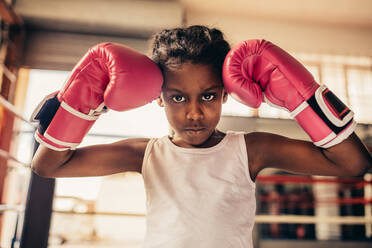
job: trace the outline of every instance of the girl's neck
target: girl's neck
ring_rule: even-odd
[[[218,144],[224,138],[226,134],[216,129],[209,137],[208,139],[201,144],[197,145],[188,145],[189,148],[207,148],[212,147]],[[169,136],[169,138],[175,145],[180,146],[177,141],[175,141],[173,136]],[[182,144],[181,146],[183,147]]]

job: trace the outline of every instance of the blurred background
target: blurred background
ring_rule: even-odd
[[[162,29],[199,24],[220,28],[232,45],[247,39],[267,39],[280,46],[305,64],[319,83],[325,84],[354,111],[358,124],[356,132],[372,151],[372,0],[315,0],[311,1],[291,0],[232,0],[228,1],[216,0],[131,0],[0,0],[0,90],[0,247],[50,247],[57,248],[103,247],[107,248],[126,247],[140,247],[145,233],[146,198],[141,174],[123,173],[99,178],[78,178],[44,179],[30,172],[29,166],[35,147],[33,136],[34,126],[27,121],[33,110],[43,97],[53,91],[60,89],[72,68],[91,46],[106,41],[122,43],[148,54],[149,40],[152,34]],[[265,170],[257,180],[257,212],[254,238],[255,248],[274,247],[372,247],[372,174],[357,178],[309,177],[291,175],[275,170]],[[107,143],[131,137],[158,137],[168,134],[169,128],[163,112],[154,102],[138,109],[122,113],[112,111],[100,117],[80,146]],[[286,112],[263,105],[258,109],[250,109],[230,99],[223,107],[223,116],[219,125],[220,130],[261,131],[271,132],[294,138],[308,140],[306,135],[289,116]]]

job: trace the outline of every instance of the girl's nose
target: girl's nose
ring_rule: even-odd
[[[186,117],[189,120],[200,120],[204,117],[203,112],[200,105],[197,103],[190,103],[187,110]]]

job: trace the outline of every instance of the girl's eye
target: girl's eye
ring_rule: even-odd
[[[171,97],[173,101],[178,103],[181,102],[185,101],[185,98],[183,96],[179,95],[176,95]]]
[[[205,94],[202,96],[202,100],[206,101],[210,101],[214,99],[216,95],[212,93],[208,93],[210,94]]]

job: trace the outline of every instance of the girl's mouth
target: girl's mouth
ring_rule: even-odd
[[[193,135],[196,135],[201,133],[207,129],[203,127],[204,128],[188,128],[184,129],[186,133]]]

